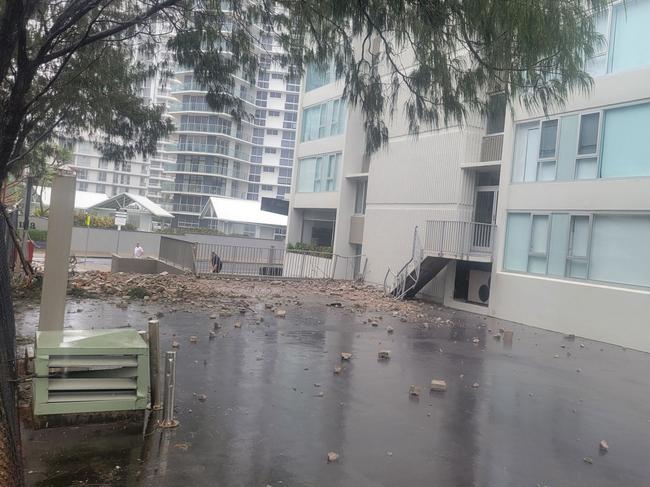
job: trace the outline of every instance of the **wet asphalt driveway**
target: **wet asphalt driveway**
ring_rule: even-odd
[[[364,322],[369,316],[346,307],[332,308],[323,297],[306,297],[301,306],[285,306],[287,318],[277,318],[260,304],[253,313],[216,319],[221,326],[214,341],[207,337],[214,324],[209,311],[197,313],[177,312],[161,316],[161,349],[170,351],[173,338],[179,342],[177,373],[177,429],[147,434],[118,425],[23,431],[29,485],[48,486],[94,485],[129,486],[392,486],[495,487],[650,486],[650,355],[581,339],[567,340],[561,335],[444,309],[432,311],[455,325],[430,326],[403,322],[387,313],[375,328]],[[66,315],[66,323],[74,328],[132,326],[145,329],[147,315],[157,309],[132,304],[127,311],[95,300],[68,305],[77,312]],[[38,311],[25,309],[19,314],[23,335],[32,332]],[[515,332],[511,348],[491,335],[501,327]],[[443,393],[430,393],[427,386],[433,378],[446,379],[449,389]],[[419,398],[408,396],[411,383],[423,388]],[[390,360],[377,361],[378,350],[390,349]],[[337,462],[328,464],[325,457],[331,450],[341,455]],[[609,453],[598,453],[600,440],[609,442]],[[340,352],[353,353],[350,362],[341,362]],[[188,342],[191,334],[199,337],[198,344]],[[332,373],[336,365],[343,365],[341,374]]]

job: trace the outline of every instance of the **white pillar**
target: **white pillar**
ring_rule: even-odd
[[[48,226],[48,234],[40,312],[39,331],[62,331],[64,318],[68,276],[68,272],[74,207],[76,179],[73,175],[66,174],[56,176],[52,185]]]

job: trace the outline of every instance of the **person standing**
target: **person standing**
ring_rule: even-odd
[[[134,249],[134,257],[137,258],[142,258],[144,254],[144,250],[138,241]]]
[[[216,253],[217,252],[212,251],[211,256],[211,261],[212,273],[218,273],[222,270],[223,264],[222,260],[221,259]]]

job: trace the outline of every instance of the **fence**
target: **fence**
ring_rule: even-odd
[[[196,260],[196,243],[186,241],[165,236],[161,236],[159,252],[159,260],[160,260],[173,266],[193,273],[197,273]]]
[[[349,257],[308,251],[288,251],[281,247],[259,247],[189,242],[167,237],[161,237],[159,256],[160,260],[175,267],[198,274],[212,273],[212,256],[213,252],[220,257],[223,265],[220,273],[227,275],[257,277],[275,277],[317,279],[336,279],[353,280],[363,278],[365,271],[365,257],[361,255]]]
[[[10,264],[13,257],[13,244],[4,218],[0,217],[0,484],[10,486],[23,486],[20,447],[20,435],[16,399],[16,333],[11,294]]]
[[[453,221],[427,221],[425,246],[424,250],[429,253],[453,258],[466,259],[473,255],[478,255],[486,257],[491,256],[496,229],[496,225],[475,222]]]

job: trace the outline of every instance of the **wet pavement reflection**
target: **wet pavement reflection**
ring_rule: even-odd
[[[301,306],[287,306],[287,318],[277,318],[260,303],[255,312],[218,319],[217,338],[207,338],[216,321],[209,319],[210,312],[174,312],[161,317],[161,350],[171,350],[172,339],[179,342],[177,370],[176,414],[181,426],[172,430],[129,428],[122,424],[85,426],[34,431],[25,426],[23,433],[29,485],[42,486],[99,485],[123,486],[451,486],[650,486],[650,355],[577,338],[574,342],[557,334],[448,310],[433,311],[444,318],[452,317],[454,327],[404,323],[387,313],[376,328],[364,322],[369,317],[349,309],[326,307],[323,298],[306,298]],[[70,302],[65,326],[76,328],[133,326],[145,330],[147,319],[158,308],[132,304],[126,311],[101,301]],[[20,308],[21,334],[33,333],[39,310]],[[512,347],[492,337],[498,328],[515,331]],[[447,380],[445,393],[430,393],[428,385],[435,378]],[[336,463],[328,464],[325,457],[330,450],[341,455]],[[377,351],[390,349],[390,360],[378,362]],[[423,388],[419,397],[408,396],[410,384]],[[611,451],[599,455],[599,441],[608,441]],[[352,360],[341,362],[340,352],[351,352]],[[199,336],[198,343],[189,343],[189,335]],[[332,372],[337,364],[344,368],[339,375]],[[385,330],[390,325],[396,330],[392,335]]]

